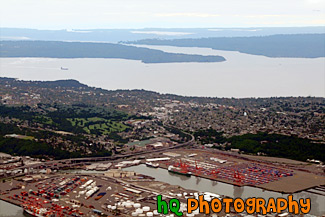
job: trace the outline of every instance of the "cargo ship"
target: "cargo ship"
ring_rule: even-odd
[[[182,175],[190,177],[192,174],[191,172],[186,171],[182,171],[180,168],[172,166],[169,166],[168,169],[169,172]]]
[[[28,213],[28,214],[36,217],[40,217],[49,216],[48,213],[47,209],[43,208],[35,207],[37,206],[28,205],[24,205],[22,206],[24,211],[24,212]]]
[[[160,167],[159,166],[159,164],[158,163],[146,162],[146,166],[156,168]]]

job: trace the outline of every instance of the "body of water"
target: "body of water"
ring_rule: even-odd
[[[45,80],[74,79],[91,86],[112,90],[119,89],[143,89],[157,91],[161,93],[170,93],[191,96],[245,97],[295,96],[325,96],[325,58],[308,59],[300,58],[273,58],[244,54],[236,52],[214,50],[207,48],[185,48],[165,46],[144,46],[169,52],[180,53],[210,55],[220,55],[225,57],[228,61],[215,63],[179,63],[145,64],[139,61],[116,59],[93,59],[89,58],[81,59],[30,58],[0,58],[0,77],[12,77],[27,80]],[[61,67],[69,69],[61,71]]]
[[[4,201],[0,200],[0,217],[25,217],[28,215],[24,215],[23,210],[22,208],[11,204]]]
[[[142,164],[142,165],[135,166],[123,169],[129,171],[135,171],[135,172],[153,177],[158,181],[164,182],[173,185],[178,185],[186,189],[195,190],[201,192],[210,192],[234,198],[240,197],[241,198],[257,197],[261,197],[265,199],[282,197],[286,197],[289,195],[276,192],[264,190],[259,188],[251,187],[248,186],[240,187],[225,183],[214,181],[207,179],[194,176],[188,177],[171,173],[164,169],[159,168],[157,169],[148,167]],[[325,196],[322,196],[306,192],[301,192],[293,194],[294,199],[307,198],[311,198],[311,210],[310,214],[320,216],[325,214]]]
[[[27,80],[44,80],[75,79],[88,85],[112,90],[117,89],[143,89],[189,96],[240,97],[300,96],[325,96],[325,58],[310,59],[296,58],[271,58],[244,54],[237,52],[219,51],[206,48],[184,48],[164,46],[141,46],[163,50],[168,52],[209,55],[220,55],[225,57],[228,61],[216,63],[179,63],[145,64],[138,61],[118,59],[93,59],[89,58],[81,59],[30,58],[0,58],[0,77],[12,77]],[[287,195],[250,187],[238,187],[228,184],[195,177],[186,177],[169,174],[166,170],[149,168],[142,165],[127,169],[154,177],[158,180],[189,189],[212,192],[233,197],[262,197],[266,199],[270,197],[283,197]],[[325,214],[325,197],[305,192],[294,194],[294,198],[311,198],[312,204],[312,214],[317,215]],[[0,201],[0,217],[23,216],[22,208]],[[69,69],[61,71],[61,67]]]

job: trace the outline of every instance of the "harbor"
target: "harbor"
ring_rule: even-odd
[[[112,169],[102,172],[79,170],[62,171],[61,175],[51,175],[44,177],[35,177],[35,180],[29,180],[24,187],[19,185],[19,182],[14,181],[8,186],[15,187],[20,186],[20,188],[3,194],[2,198],[11,202],[9,203],[1,201],[1,207],[7,207],[2,210],[10,209],[14,216],[24,216],[23,210],[20,206],[25,204],[25,209],[39,211],[31,207],[46,208],[46,212],[60,211],[64,217],[72,215],[79,216],[90,216],[100,211],[104,214],[112,214],[117,209],[127,214],[131,214],[137,212],[143,212],[133,215],[138,216],[144,212],[139,210],[139,203],[141,208],[150,207],[145,213],[150,212],[154,213],[156,207],[153,198],[158,194],[162,194],[168,197],[174,197],[184,201],[185,198],[193,197],[199,193],[207,192],[223,197],[238,198],[260,197],[265,199],[282,197],[284,198],[289,195],[249,186],[238,186],[194,176],[187,176],[180,174],[172,173],[165,169],[159,168],[149,167],[145,164],[141,164],[135,166],[127,167],[122,170]],[[324,213],[325,197],[308,191],[305,191],[293,194],[295,199],[302,198],[311,198],[311,215],[319,216]],[[0,216],[9,216],[0,212]]]
[[[151,177],[137,173],[118,170],[110,170],[104,174],[80,175],[75,174],[55,175],[50,175],[42,177],[35,177],[22,186],[20,181],[16,180],[2,187],[2,192],[0,198],[11,203],[3,203],[5,207],[10,206],[17,205],[16,213],[22,213],[22,207],[24,212],[34,216],[97,216],[110,216],[114,215],[127,216],[163,216],[157,212],[156,207],[155,199],[158,194],[162,195],[166,198],[179,198],[182,202],[182,210],[185,210],[186,198],[197,196],[198,192],[176,187],[156,181]],[[4,212],[5,208],[0,210],[1,215],[6,216]],[[162,187],[166,190],[161,191]],[[189,214],[185,216],[194,216]],[[11,215],[16,217],[16,214]]]
[[[69,162],[63,161],[56,162],[52,165],[44,163],[41,167],[36,164],[28,165],[28,169],[21,170],[17,169],[11,178],[7,177],[0,190],[0,198],[18,206],[19,210],[24,209],[28,214],[44,216],[53,216],[55,212],[62,216],[85,216],[102,215],[110,216],[120,212],[124,216],[158,216],[156,204],[156,195],[163,195],[165,199],[176,198],[182,201],[184,211],[187,198],[195,198],[203,194],[212,194],[219,198],[240,198],[245,199],[253,197],[258,197],[267,200],[271,198],[285,198],[291,193],[294,199],[311,198],[311,215],[319,216],[325,214],[324,177],[303,171],[301,165],[297,166],[289,162],[280,165],[281,159],[276,163],[231,153],[204,149],[196,150],[183,149],[163,151],[113,160],[103,160],[99,162],[93,159],[75,159]],[[302,182],[301,176],[309,177]],[[241,212],[240,216],[247,216],[247,214]],[[201,216],[197,212],[194,216]],[[219,213],[222,217],[226,213]],[[233,209],[231,213],[237,213]]]
[[[323,176],[313,173],[312,167],[306,167],[300,162],[281,162],[281,159],[277,159],[277,161],[261,160],[248,156],[242,156],[235,153],[223,152],[211,149],[200,149],[194,150],[181,149],[162,153],[147,155],[145,160],[142,160],[141,163],[145,163],[148,167],[148,163],[155,164],[155,167],[162,168],[174,172],[185,174],[188,176],[194,176],[238,186],[247,186],[260,188],[266,190],[289,194],[303,191],[323,185],[325,185],[325,180]]]
[[[204,178],[193,176],[190,177],[173,173],[169,173],[168,170],[160,168],[156,169],[147,167],[144,165],[137,165],[139,166],[128,167],[123,170],[129,171],[133,171],[137,173],[141,173],[155,178],[155,180],[173,185],[180,186],[183,188],[201,192],[209,192],[233,198],[240,198],[259,197],[263,198],[267,200],[270,198],[287,197],[289,194],[284,194],[277,192],[265,190],[259,188],[248,186],[242,186],[242,187],[229,184],[222,182],[214,181]],[[310,214],[318,216],[325,214],[325,197],[317,194],[305,191],[301,192],[292,194],[295,199],[300,198],[311,198],[311,210]]]

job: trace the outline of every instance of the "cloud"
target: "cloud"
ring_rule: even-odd
[[[246,29],[240,28],[232,29],[228,28],[230,29],[226,28],[228,29],[208,29],[208,31],[243,31],[252,32],[261,31],[261,29]]]
[[[261,15],[245,15],[242,17],[251,18],[288,18],[292,17],[293,18],[298,17],[302,17],[298,15],[292,15],[280,14],[282,15],[278,14],[263,14]]]
[[[307,3],[313,4],[324,3],[323,0],[306,0]]]
[[[5,40],[29,40],[32,38],[25,37],[21,36],[23,37],[8,36],[0,36],[0,39]]]
[[[217,17],[221,15],[217,14],[201,13],[157,13],[159,14],[155,14],[155,16],[162,17],[200,17],[204,18],[209,17]]]
[[[325,19],[318,19],[317,20],[313,20],[310,22],[314,24],[325,25]]]
[[[131,33],[136,34],[147,34],[162,35],[173,36],[177,36],[190,35],[195,33],[181,32],[174,32],[158,31],[131,31]]]
[[[79,30],[67,29],[65,30],[68,32],[81,33],[91,33],[92,31]]]

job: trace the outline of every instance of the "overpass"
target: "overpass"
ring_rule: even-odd
[[[139,152],[123,154],[119,154],[111,156],[96,157],[74,158],[49,161],[35,164],[20,166],[7,171],[8,172],[12,173],[14,171],[20,170],[23,174],[25,169],[29,171],[32,169],[39,170],[49,168],[54,170],[55,169],[59,169],[67,167],[72,167],[77,166],[84,165],[85,162],[111,161],[113,161],[125,158],[129,158],[142,155],[154,153],[157,153],[180,148],[193,145],[195,141],[195,139],[193,135],[186,133],[191,136],[191,140],[187,142],[170,147],[163,148],[154,150],[143,151]],[[13,176],[6,176],[6,178],[11,177],[15,177],[16,175]],[[21,175],[21,173],[17,174],[17,175]]]

